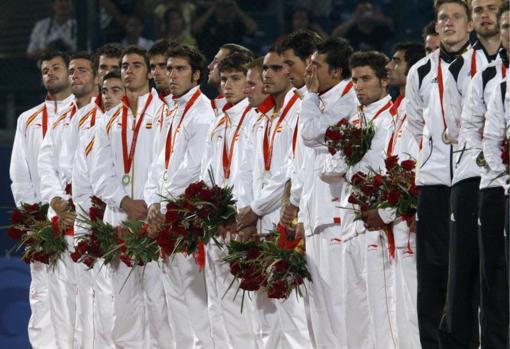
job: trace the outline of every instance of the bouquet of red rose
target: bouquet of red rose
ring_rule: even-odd
[[[128,267],[137,266],[143,266],[152,261],[158,261],[160,254],[158,243],[147,235],[148,225],[141,221],[131,220],[123,222],[121,226],[116,229],[115,239],[117,245],[112,252],[118,251],[120,260]]]
[[[417,209],[417,189],[415,183],[415,172],[416,162],[410,159],[399,162],[399,157],[396,155],[387,158],[385,161],[386,171],[385,179],[383,183],[383,199],[379,204],[379,208],[391,208],[395,209],[397,214],[407,221],[410,226]]]
[[[14,208],[11,214],[11,224],[8,228],[7,233],[10,238],[16,241],[22,241],[23,237],[32,230],[32,227],[37,223],[47,221],[47,214],[49,206],[48,204],[42,204],[38,203],[32,204],[21,203],[21,208]]]
[[[61,255],[67,250],[67,244],[63,234],[64,227],[59,224],[58,217],[56,216],[51,220],[39,221],[32,225],[31,231],[23,236],[21,243],[26,248],[22,259],[27,263],[29,263],[37,261],[54,267]]]
[[[359,128],[350,123],[345,119],[340,120],[336,125],[329,126],[325,134],[325,143],[331,155],[334,155],[338,150],[342,154],[348,166],[352,166],[359,162],[370,148],[375,131],[372,123],[366,120],[365,116],[363,114],[359,116],[363,118],[362,123],[363,127]]]
[[[265,273],[265,277],[262,285],[269,298],[282,299],[287,299],[294,289],[300,297],[302,296],[301,287],[306,279],[311,280],[310,272],[308,271],[306,259],[304,253],[304,243],[302,239],[289,239],[285,227],[278,225],[273,229],[272,233],[278,237],[276,241],[266,240],[262,245],[262,257],[266,264]]]
[[[76,235],[77,242],[74,252],[70,253],[72,260],[77,263],[85,263],[89,268],[93,267],[98,258],[102,257],[115,248],[116,244],[115,237],[115,228],[109,224],[103,222],[103,218],[106,205],[102,200],[95,196],[91,196],[91,200],[92,204],[89,210],[89,217],[78,217],[79,221],[89,232],[89,234]],[[104,264],[109,264],[118,257],[114,254],[109,254],[105,259]]]
[[[205,253],[204,246],[212,239],[217,243],[215,236],[219,226],[230,225],[235,218],[236,210],[231,187],[221,188],[215,184],[211,187],[202,181],[189,184],[184,193],[175,199],[167,199],[165,206],[165,222],[158,232],[157,242],[161,249],[163,256],[181,252],[194,255],[200,267],[205,266]]]
[[[284,226],[278,225],[261,241],[240,242],[233,240],[227,245],[228,254],[223,260],[229,263],[231,273],[234,277],[229,289],[235,280],[239,281],[239,289],[243,290],[243,298],[245,291],[253,291],[264,290],[269,298],[286,299],[294,289],[300,295],[302,294],[300,288],[305,279],[311,279],[306,263],[302,239],[293,239],[287,236]]]
[[[352,176],[350,184],[351,184],[351,193],[348,198],[348,202],[358,206],[354,209],[355,215],[355,220],[361,220],[363,212],[365,212],[369,210],[378,208],[384,197],[383,184],[386,180],[385,176],[373,173],[369,175],[362,172],[357,172]]]

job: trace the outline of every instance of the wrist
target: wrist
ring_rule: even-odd
[[[127,196],[124,196],[120,202],[120,208],[124,210],[125,210],[125,206],[128,202],[130,200],[129,196],[125,195]]]

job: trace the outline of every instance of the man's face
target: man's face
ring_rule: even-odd
[[[150,66],[150,70],[157,88],[160,91],[164,90],[168,90],[169,81],[168,80],[166,64],[167,66],[167,60],[166,56],[162,55],[154,55],[149,58]]]
[[[508,52],[510,49],[510,11],[507,11],[502,13],[502,15],[500,19],[500,36],[502,44],[502,45]]]
[[[230,54],[229,50],[227,49],[220,49],[208,66],[209,73],[208,78],[208,83],[212,85],[219,86],[220,84],[220,74],[218,69],[218,65],[224,58]]]
[[[186,58],[180,57],[170,57],[167,61],[167,73],[169,80],[169,90],[171,94],[175,97],[179,97],[183,95],[187,92],[192,88],[196,86],[200,76],[200,72],[193,72],[191,66]]]
[[[323,54],[316,52],[311,56],[311,64],[316,68],[317,76],[319,83],[319,92],[323,92],[329,89],[337,83],[339,78],[340,78],[339,73],[341,72],[336,71],[337,76],[335,78],[335,70],[332,70],[327,62],[327,54]]]
[[[439,7],[436,25],[436,31],[439,35],[440,41],[446,45],[451,46],[463,43],[468,40],[468,34],[471,29],[471,23],[468,18],[465,8],[461,5],[456,3],[445,3]]]
[[[130,91],[135,91],[140,90],[147,86],[148,86],[148,81],[151,77],[146,64],[144,57],[135,53],[129,53],[131,54],[126,54],[122,57],[121,70],[121,75],[123,83],[126,89]]]
[[[275,52],[270,52],[265,55],[263,62],[262,74],[263,82],[263,89],[264,93],[275,96],[287,90],[290,86],[290,82],[289,77],[288,68],[284,65],[282,56]]]
[[[386,91],[388,83],[387,79],[379,79],[376,75],[374,70],[369,66],[360,66],[352,69],[352,79],[356,94],[360,103],[363,105],[368,105],[375,102],[379,100],[387,94]]]
[[[259,106],[267,96],[263,91],[263,85],[262,80],[261,73],[258,69],[254,68],[255,69],[248,69],[246,76],[246,84],[244,90],[245,95],[247,96],[249,101],[249,105],[254,108]]]
[[[288,49],[283,52],[283,56],[284,62],[288,67],[289,73],[289,79],[292,85],[296,88],[301,88],[305,84],[304,77],[306,66],[306,62],[303,62],[299,57],[295,55],[294,49]]]
[[[69,16],[71,13],[71,0],[54,0],[52,6],[55,15],[65,15]]]
[[[123,85],[121,80],[116,78],[111,78],[103,81],[101,89],[102,100],[106,111],[110,110],[112,108],[121,102],[121,100],[125,95],[125,89]]]
[[[471,17],[472,15],[473,26],[476,33],[481,37],[486,38],[494,36],[498,34],[497,18],[497,14],[501,1],[499,0],[472,0],[471,6],[472,10]]]
[[[439,35],[427,35],[425,38],[425,42],[424,42],[426,53],[429,54],[434,51],[440,47],[440,40]]]
[[[69,68],[69,77],[71,85],[71,90],[74,95],[79,98],[87,95],[91,94],[95,87],[97,89],[98,81],[97,77],[94,73],[91,63],[88,59],[78,58],[70,61]]]
[[[406,79],[407,63],[405,59],[405,51],[399,50],[394,53],[392,58],[386,67],[388,74],[389,86],[400,88],[406,84]]]
[[[44,86],[50,94],[58,93],[68,88],[70,83],[68,76],[68,69],[62,57],[55,57],[51,59],[46,61],[42,61],[41,66],[42,81]]]
[[[246,78],[245,74],[241,71],[224,71],[220,73],[221,88],[224,96],[229,103],[235,104],[245,98],[244,88],[246,83]]]
[[[99,59],[98,70],[98,74],[97,74],[100,81],[102,81],[103,77],[108,73],[113,70],[120,70],[120,62],[119,58],[113,57],[109,57],[104,55],[100,55]]]

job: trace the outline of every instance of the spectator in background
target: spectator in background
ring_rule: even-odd
[[[207,2],[207,8],[194,22],[192,28],[193,35],[197,37],[199,46],[202,52],[210,59],[214,56],[218,47],[227,42],[242,44],[244,35],[254,35],[257,28],[256,22],[245,13],[238,5],[235,0],[219,0]]]
[[[191,22],[193,18],[195,13],[196,7],[191,1],[179,0],[163,0],[161,4],[157,5],[153,12],[156,22],[156,35],[160,38],[165,36],[169,29],[168,27],[169,23],[167,19],[167,13],[170,9],[179,11],[184,21],[183,25],[187,33],[185,34],[190,34],[191,30]]]
[[[427,55],[434,51],[435,50],[440,47],[440,41],[438,33],[437,33],[435,28],[436,24],[435,21],[431,21],[423,30],[422,37],[423,38],[426,52]]]
[[[170,41],[191,46],[196,46],[196,40],[189,32],[186,28],[186,21],[184,16],[180,9],[171,7],[166,11],[164,16],[164,20],[166,31],[164,35],[164,38]]]
[[[48,49],[62,51],[74,51],[77,47],[76,35],[77,27],[76,21],[72,16],[72,0],[52,0],[52,15],[37,22],[32,31],[29,44],[27,48],[27,53],[30,58],[37,59],[43,50]]]
[[[360,0],[355,7],[352,17],[334,29],[332,35],[334,37],[338,36],[346,38],[351,44],[355,50],[371,50],[382,51],[386,41],[391,38],[392,34],[393,21],[387,17],[378,9],[374,5],[372,0]]]
[[[313,22],[311,15],[311,11],[304,7],[297,7],[293,9],[291,17],[290,26],[288,33],[280,36],[274,41],[278,44],[282,43],[289,33],[292,33],[301,30],[307,30],[315,32],[323,37],[327,37],[327,35],[324,31],[319,24]]]
[[[126,37],[122,40],[121,45],[125,47],[133,45],[148,51],[152,46],[154,42],[141,36],[143,29],[143,23],[141,19],[135,16],[128,16],[128,18],[125,27]]]
[[[137,0],[98,0],[99,8],[99,19],[103,42],[105,43],[114,42],[120,42],[126,34],[125,30],[129,17],[136,14],[137,3],[141,1]]]

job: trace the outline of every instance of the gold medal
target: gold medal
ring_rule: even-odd
[[[443,143],[448,144],[448,145],[452,143],[451,142],[449,139],[448,134],[448,129],[445,129],[442,134],[442,139]]]
[[[129,174],[125,174],[122,178],[122,183],[123,185],[127,185],[130,184],[131,180],[131,178]]]

